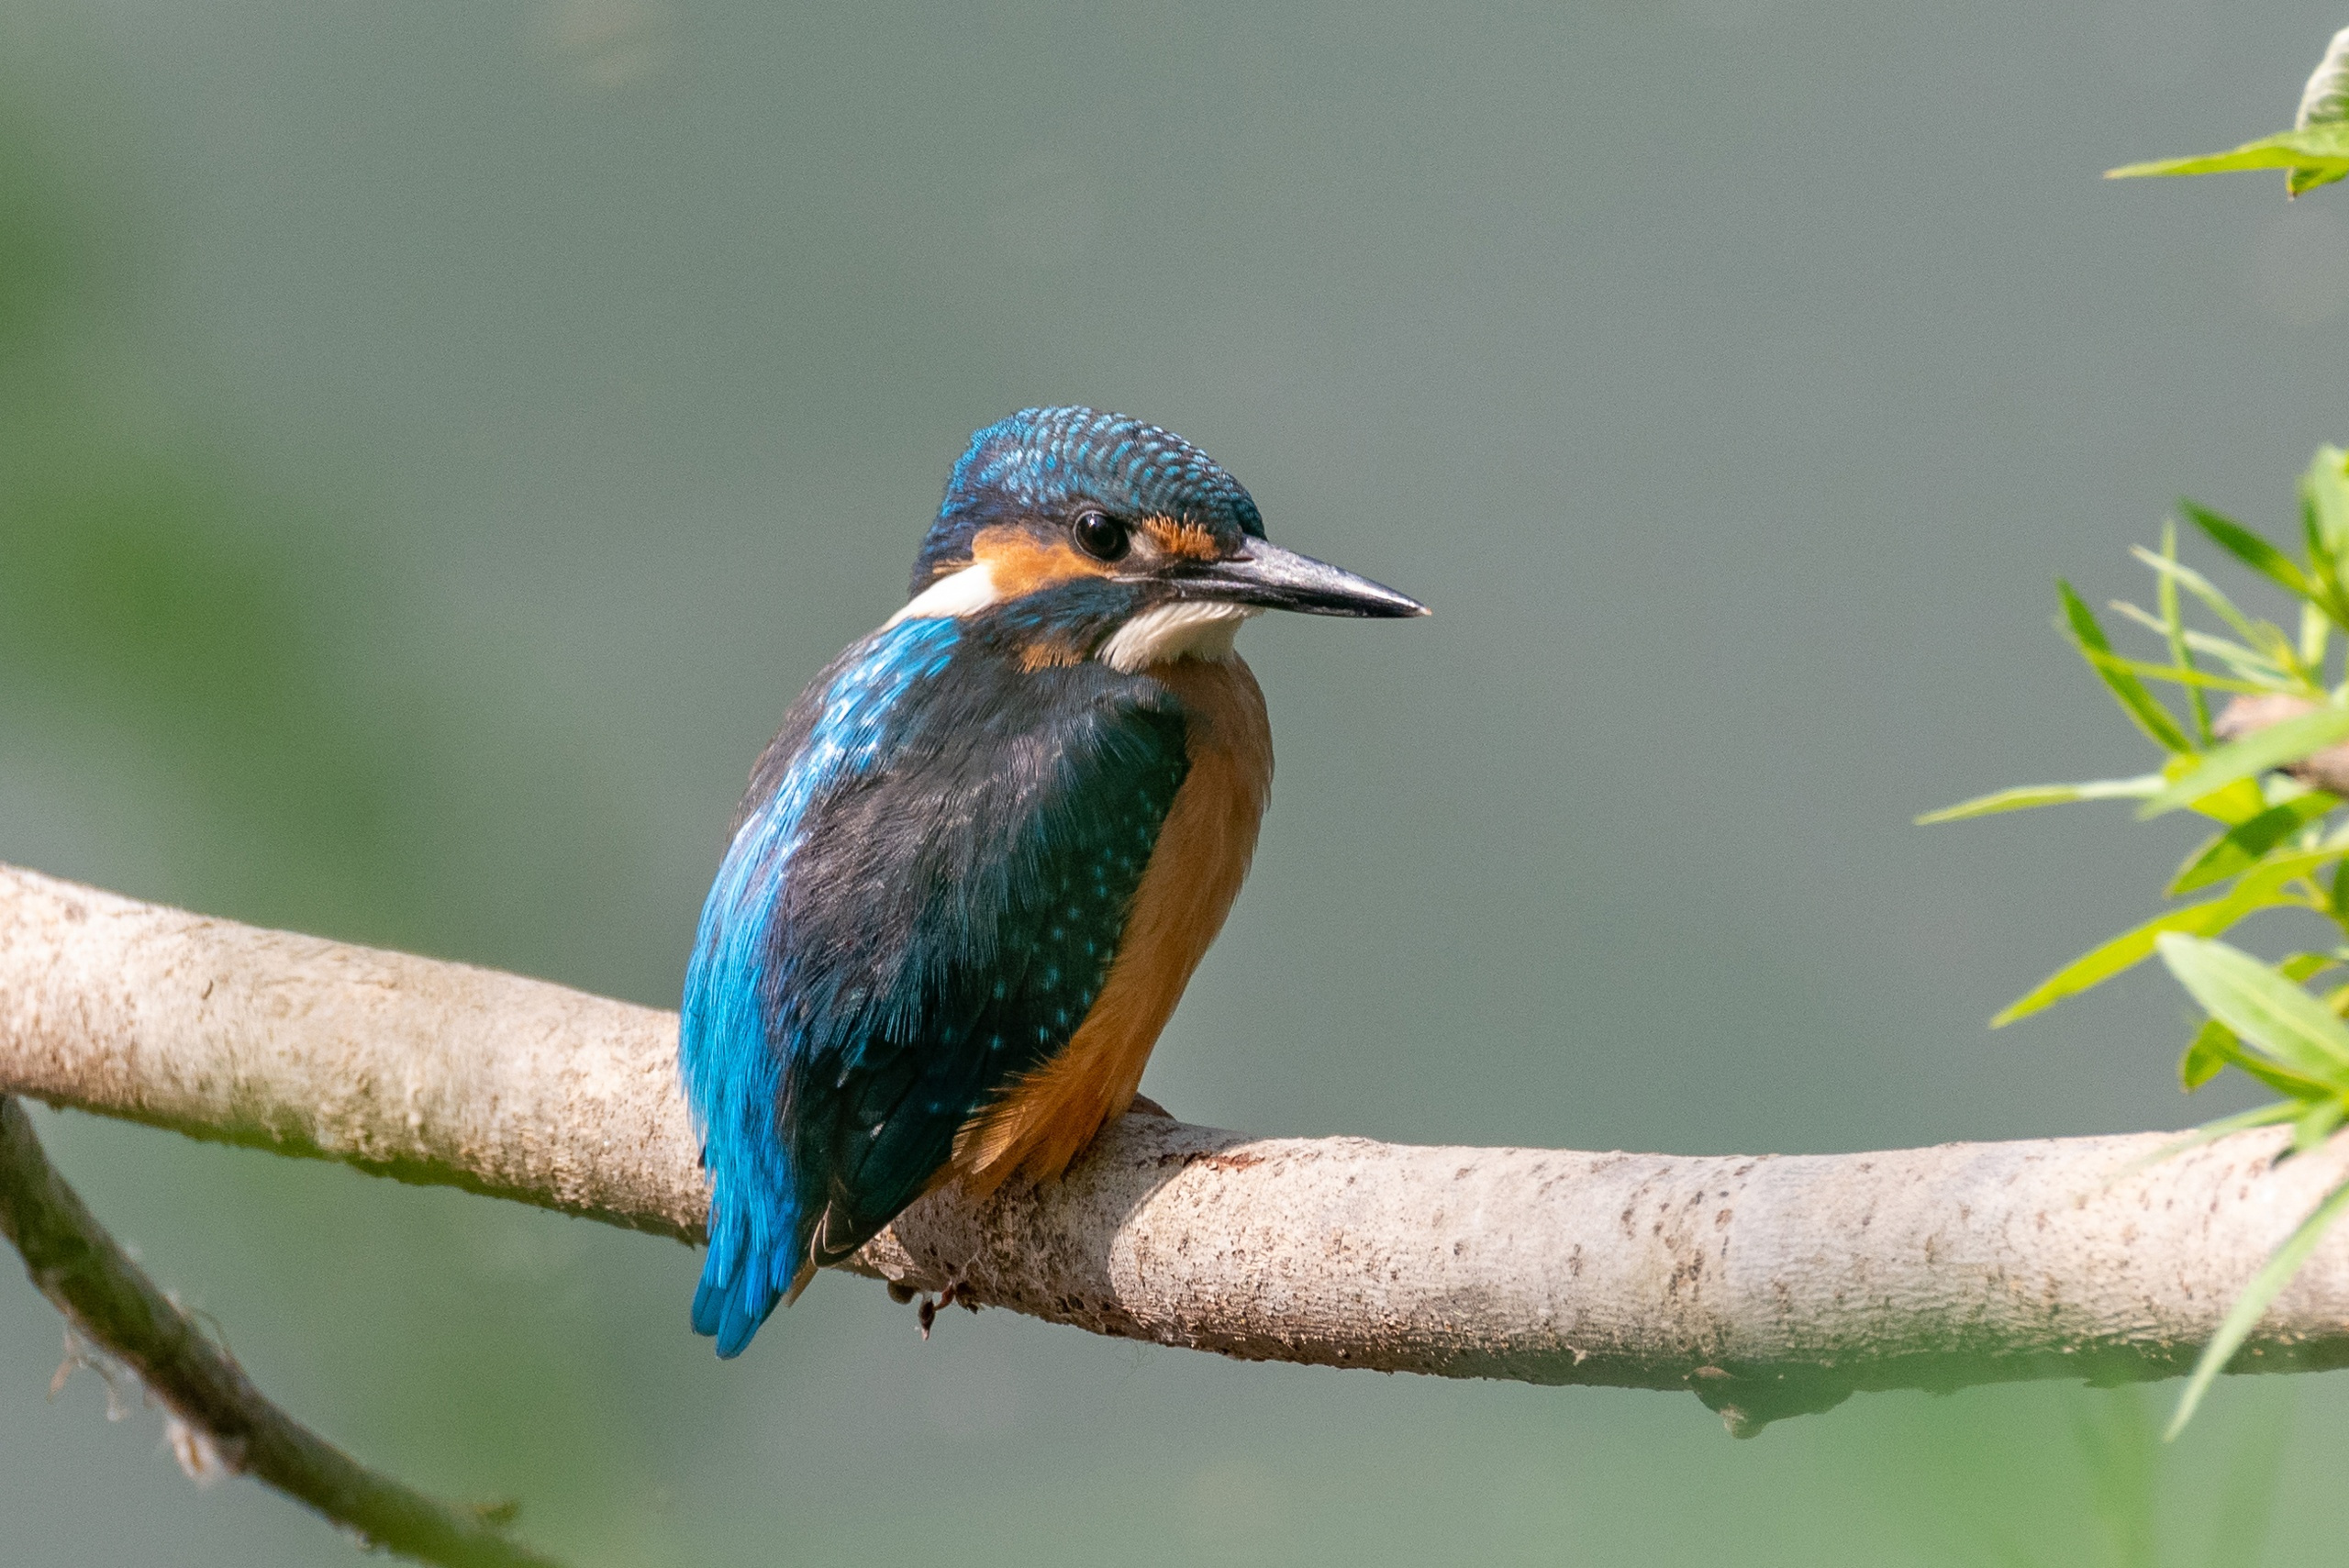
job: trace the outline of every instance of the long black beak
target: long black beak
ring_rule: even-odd
[[[1419,617],[1431,613],[1425,605],[1368,579],[1260,539],[1251,539],[1240,556],[1188,566],[1175,581],[1185,597],[1321,615],[1380,618]]]

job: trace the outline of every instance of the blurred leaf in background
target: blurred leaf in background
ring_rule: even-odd
[[[2107,178],[2185,175],[2277,169],[2288,171],[2287,194],[2292,197],[2349,176],[2349,27],[2335,34],[2321,62],[2305,83],[2293,129],[2259,139],[2222,153],[2131,164],[2109,171]]]
[[[2121,601],[2111,608],[2162,639],[2168,662],[2131,660],[2118,654],[2091,608],[2059,578],[2060,626],[2124,713],[2165,755],[2158,773],[2087,784],[2013,787],[1919,817],[1920,825],[2095,799],[2140,799],[2140,819],[2188,809],[2216,821],[2220,829],[2189,854],[2165,891],[2172,897],[2232,882],[2222,895],[2158,914],[2067,963],[1991,1019],[1999,1028],[2101,984],[2155,954],[2209,1015],[2186,1046],[2178,1078],[2191,1094],[2232,1066],[2285,1099],[2207,1124],[2174,1150],[2250,1128],[2292,1123],[2291,1152],[2307,1152],[2334,1136],[2349,1115],[2349,984],[2313,995],[2306,984],[2349,961],[2349,830],[2331,821],[2349,790],[2349,662],[2336,680],[2327,667],[2333,639],[2349,628],[2349,450],[2321,446],[2300,479],[2302,555],[2299,560],[2253,529],[2189,501],[2180,506],[2211,543],[2297,602],[2299,635],[2247,615],[2206,577],[2178,562],[2176,526],[2165,529],[2161,552],[2133,552],[2156,573],[2158,615]],[[2320,1202],[2238,1297],[2189,1377],[2166,1434],[2175,1438],[2263,1313],[2349,1204],[2347,1183]],[[2266,963],[2215,939],[2251,917],[2271,910],[2301,910],[2324,919],[2331,948]],[[2243,640],[2232,641],[2186,624],[2181,587]],[[2172,684],[2188,695],[2183,718],[2147,690],[2145,680]],[[2214,721],[2203,695],[2213,688],[2236,695]],[[2225,665],[2232,674],[2215,679],[2196,662],[2197,651]]]

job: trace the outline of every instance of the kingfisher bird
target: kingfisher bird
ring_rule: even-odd
[[[1251,862],[1274,766],[1259,684],[1232,647],[1240,625],[1267,608],[1349,617],[1419,617],[1426,606],[1378,584],[1269,543],[1250,493],[1202,451],[1163,428],[1084,407],[1030,408],[978,431],[955,466],[913,569],[909,601],[815,677],[757,762],[700,918],[683,998],[679,1063],[712,1186],[706,1264],[692,1307],[692,1326],[730,1358],[824,1266],[845,1260],[920,1195],[951,1180],[985,1194],[1015,1174],[1052,1181],[1134,1099],[1147,1057],[1232,904]]]

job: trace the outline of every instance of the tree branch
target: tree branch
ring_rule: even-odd
[[[182,1462],[196,1474],[214,1469],[250,1474],[359,1534],[367,1544],[447,1568],[555,1568],[552,1562],[503,1535],[496,1510],[473,1510],[443,1505],[361,1464],[270,1403],[235,1362],[138,1269],[47,1162],[28,1118],[13,1099],[0,1095],[0,1232],[17,1246],[36,1285],[89,1340],[130,1368],[186,1429]]]
[[[2242,1134],[2143,1168],[2163,1134],[1966,1145],[1834,1156],[1702,1157],[1384,1145],[1361,1140],[1266,1140],[1130,1115],[1059,1184],[975,1202],[951,1187],[918,1203],[858,1258],[860,1272],[1100,1332],[1247,1358],[1535,1382],[1693,1390],[1742,1433],[1869,1388],[1932,1388],[2053,1375],[2116,1382],[2181,1374],[2274,1245],[2349,1168],[2349,1151],[2336,1145],[2277,1164],[2281,1133]],[[333,1158],[408,1181],[446,1183],[696,1241],[707,1195],[674,1072],[674,1016],[495,973],[220,922],[0,867],[0,1090],[283,1152]],[[2235,1370],[2301,1370],[2349,1365],[2349,1229],[2330,1238],[2264,1319]]]

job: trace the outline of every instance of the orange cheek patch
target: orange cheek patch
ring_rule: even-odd
[[[1200,561],[1213,561],[1219,558],[1221,551],[1213,534],[1205,528],[1163,516],[1141,518],[1140,528],[1167,555]]]
[[[1108,575],[1109,566],[1081,552],[1066,540],[1043,541],[1023,528],[994,528],[980,531],[973,540],[974,561],[986,565],[997,599],[1011,599],[1072,579]]]

